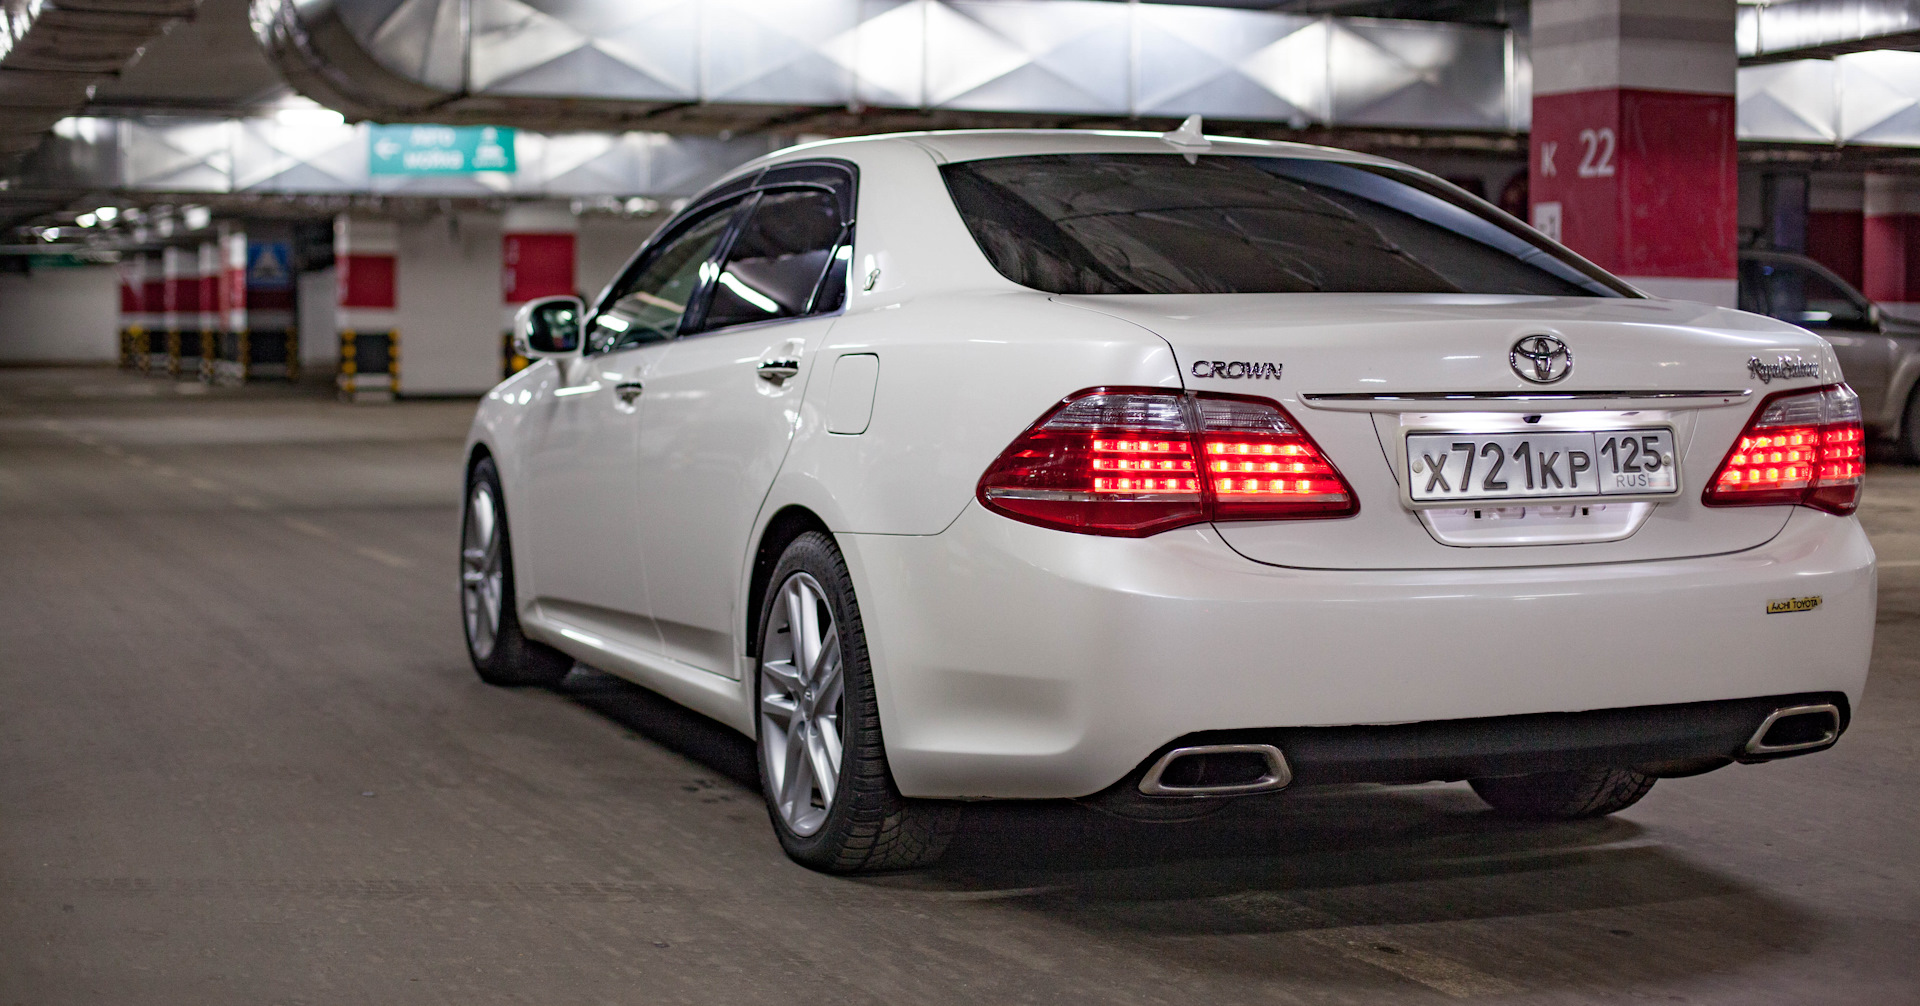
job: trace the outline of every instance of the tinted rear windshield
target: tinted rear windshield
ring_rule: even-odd
[[[1317,159],[1200,156],[1192,164],[1179,154],[1045,155],[979,160],[943,166],[943,174],[956,205],[983,252],[1006,278],[1028,287],[1062,294],[1157,294],[1323,292],[1457,293],[1619,297],[1632,294],[1605,274],[1572,258],[1527,227],[1412,171]]]

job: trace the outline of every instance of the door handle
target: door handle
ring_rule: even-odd
[[[636,380],[616,384],[614,389],[616,394],[623,403],[631,404],[642,394],[643,384]]]
[[[757,366],[757,376],[777,385],[797,375],[799,368],[799,362],[796,358],[764,360]]]

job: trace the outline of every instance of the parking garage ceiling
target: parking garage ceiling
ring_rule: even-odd
[[[99,84],[111,79],[181,18],[190,17],[201,0],[5,0],[0,5],[0,168],[32,149],[53,123],[83,107]]]

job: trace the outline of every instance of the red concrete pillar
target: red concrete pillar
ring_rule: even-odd
[[[141,257],[142,294],[141,298],[144,339],[146,349],[144,357],[135,361],[142,373],[165,372],[168,360],[165,309],[166,287],[163,256],[147,255]]]
[[[1906,318],[1920,319],[1920,181],[1903,176],[1868,174],[1865,179],[1863,199],[1862,258],[1862,291],[1888,313]]]
[[[575,294],[577,219],[566,207],[532,204],[511,206],[503,216],[502,258],[503,336],[504,376],[524,367],[527,361],[512,354],[510,335],[512,316],[520,305],[540,297]]]
[[[162,250],[163,296],[162,305],[165,333],[165,373],[170,377],[180,377],[189,357],[197,357],[199,312],[199,262],[197,250],[183,247],[171,246]]]
[[[1839,175],[1817,174],[1812,176],[1809,191],[1806,254],[1830,268],[1857,287],[1863,284],[1864,179],[1859,175]]]
[[[337,282],[336,319],[341,347],[337,385],[341,396],[348,401],[390,400],[400,389],[399,331],[397,323],[398,229],[395,221],[345,215],[336,218],[334,244]]]
[[[197,249],[196,285],[198,289],[195,299],[198,308],[192,338],[197,345],[198,377],[203,383],[212,383],[215,377],[216,362],[218,357],[218,334],[221,328],[220,313],[221,298],[219,288],[222,271],[220,249],[218,242],[204,242]]]
[[[1738,190],[1735,130],[1735,0],[1535,0],[1532,6],[1533,115],[1531,131],[1530,200],[1534,225],[1654,296],[1735,306]]]

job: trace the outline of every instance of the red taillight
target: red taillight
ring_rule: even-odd
[[[1280,407],[1261,400],[1202,395],[1196,397],[1202,425],[1201,443],[1215,520],[1265,520],[1347,516],[1358,511],[1357,502],[1348,484],[1316,446]]]
[[[1847,385],[1837,384],[1817,389],[1776,393],[1763,401],[1704,491],[1703,503],[1713,506],[1796,504],[1844,515],[1856,509],[1864,470],[1864,434],[1858,397]]]
[[[1359,508],[1349,486],[1302,430],[1278,406],[1266,401],[1215,395],[1187,395],[1155,389],[1095,389],[1068,399],[1014,442],[982,476],[978,496],[988,508],[1026,522],[1054,528],[1107,535],[1140,536],[1206,520],[1267,520],[1347,516]]]

